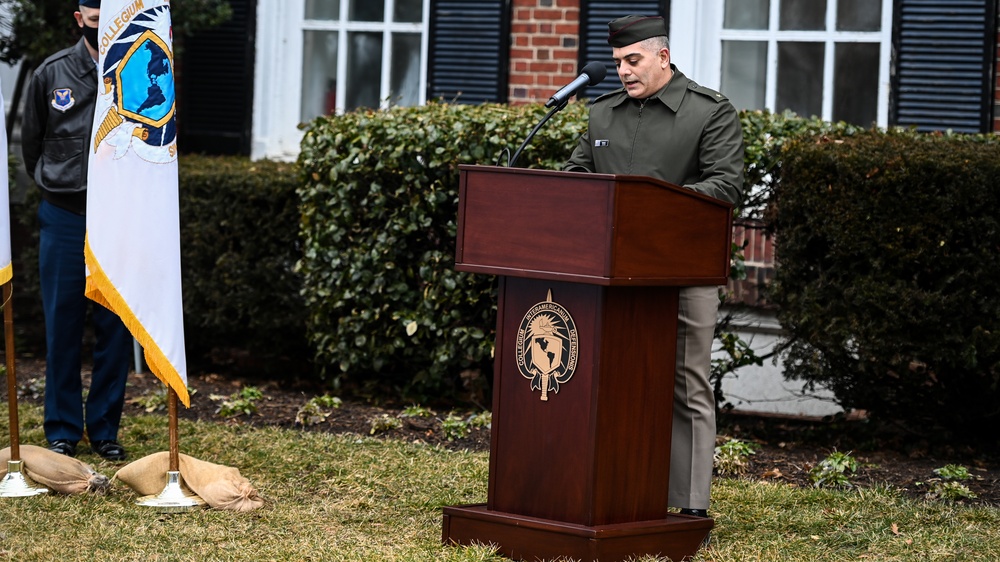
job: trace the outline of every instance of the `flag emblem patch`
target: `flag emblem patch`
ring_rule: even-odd
[[[130,8],[136,12],[127,23],[105,36],[106,55],[102,60],[102,89],[98,95],[98,120],[93,144],[95,152],[105,143],[114,147],[116,158],[121,158],[131,149],[142,159],[155,163],[173,162],[177,157],[176,141],[177,133],[175,107],[174,71],[169,7],[165,5],[139,12],[141,5],[137,3]]]

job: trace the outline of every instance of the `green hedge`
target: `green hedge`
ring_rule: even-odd
[[[783,146],[799,138],[809,138],[819,135],[850,135],[861,131],[858,127],[842,122],[826,122],[816,118],[801,118],[790,112],[777,113],[761,110],[746,110],[740,112],[745,147],[744,168],[745,175],[744,194],[740,216],[747,219],[764,219],[776,183],[780,175]]]
[[[997,251],[1000,247],[1000,139],[994,136],[951,137],[899,132],[867,132],[850,138],[822,139],[793,143],[785,152],[775,216],[778,267],[771,297],[778,306],[779,322],[793,335],[786,362],[786,375],[829,387],[845,407],[864,409],[881,420],[901,420],[913,431],[929,435],[940,429],[955,439],[996,440],[1000,411],[1000,287],[996,272]]]
[[[294,164],[266,161],[251,162],[247,158],[182,155],[179,162],[182,272],[186,338],[189,362],[210,361],[250,368],[259,374],[293,365],[302,368],[312,360],[306,339],[304,302],[301,296],[301,278],[295,271],[296,262],[302,257],[298,237],[299,213],[296,191],[298,176]]]
[[[293,164],[264,161],[252,162],[245,158],[181,155],[179,162],[182,280],[186,348],[189,366],[244,368],[261,374],[294,366],[298,373],[308,374],[312,367],[306,338],[301,281],[294,268],[301,255],[298,233],[297,175]],[[38,231],[37,208],[41,198],[37,188],[31,185],[25,203],[12,207],[18,222],[15,244],[15,313],[19,352],[44,353],[44,325],[38,275]]]
[[[301,202],[304,256],[300,270],[303,276],[310,336],[318,364],[334,384],[349,384],[365,391],[402,395],[425,400],[437,396],[451,397],[481,387],[490,373],[495,317],[495,278],[454,271],[459,164],[494,164],[504,148],[512,153],[545,111],[541,106],[482,105],[470,106],[432,103],[422,107],[398,108],[384,112],[363,111],[315,120],[306,132],[299,160],[302,176]],[[550,121],[519,158],[519,165],[554,168],[567,158],[569,143],[582,132],[582,104],[573,105]]]
[[[462,385],[481,381],[491,373],[495,314],[494,280],[488,276],[463,274],[453,271],[459,164],[494,164],[505,149],[511,154],[546,111],[540,104],[517,106],[495,105],[467,106],[432,103],[425,106],[377,112],[365,111],[316,119],[307,129],[300,156],[304,254],[302,265],[310,338],[318,365],[334,384],[350,384],[377,392],[421,398],[466,392]],[[783,143],[794,136],[849,131],[849,126],[760,111],[741,113],[747,149],[747,195],[759,215],[769,194]],[[568,158],[580,135],[586,130],[588,105],[574,102],[545,125],[519,159],[519,166],[556,169]]]

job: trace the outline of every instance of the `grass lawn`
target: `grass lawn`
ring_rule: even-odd
[[[107,496],[41,496],[0,500],[0,559],[23,560],[165,561],[169,560],[502,561],[489,547],[455,548],[440,545],[442,506],[486,502],[489,454],[365,437],[181,420],[180,427],[181,451],[200,459],[239,468],[267,500],[266,507],[246,514],[204,509],[180,514],[164,514],[134,504],[138,496],[118,481]],[[954,504],[908,500],[889,488],[840,491],[795,488],[769,482],[721,478],[714,484],[712,512],[717,519],[711,548],[699,552],[696,561],[964,561],[1000,560],[1000,507],[972,508]],[[166,415],[146,415],[124,418],[121,438],[134,460],[167,448]],[[21,405],[21,442],[43,445],[40,408]],[[125,463],[109,463],[88,452],[79,457],[109,477]],[[6,434],[7,409],[0,406],[0,429]]]

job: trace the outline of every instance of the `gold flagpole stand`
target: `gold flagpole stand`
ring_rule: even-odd
[[[19,439],[19,426],[16,381],[12,305],[12,282],[3,284],[3,301],[7,381],[10,425],[11,455],[8,461],[7,473],[0,482],[0,497],[27,497],[49,492],[46,488],[35,486],[22,472],[22,462],[20,458]]]
[[[166,483],[164,488],[157,496],[147,496],[139,499],[137,503],[142,506],[156,508],[159,512],[170,513],[191,511],[206,504],[199,496],[188,496],[181,487],[182,480],[179,469],[178,419],[177,408],[178,397],[175,390],[167,384],[168,396],[169,436],[169,468],[166,474]]]

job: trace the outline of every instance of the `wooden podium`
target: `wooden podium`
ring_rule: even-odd
[[[733,217],[730,204],[653,178],[478,166],[461,166],[456,270],[500,275],[488,498],[487,503],[443,508],[443,542],[495,544],[503,555],[516,559],[542,560],[565,556],[584,561],[615,561],[648,554],[666,556],[678,561],[695,553],[714,521],[667,512],[678,287],[727,283]]]

